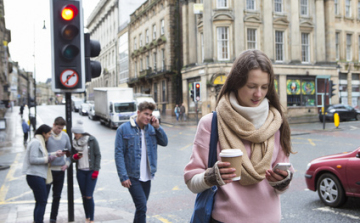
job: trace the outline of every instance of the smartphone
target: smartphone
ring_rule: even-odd
[[[153,118],[150,119],[150,124],[153,124]]]
[[[274,172],[277,168],[278,169],[286,171],[291,167],[291,163],[277,163],[273,169]]]

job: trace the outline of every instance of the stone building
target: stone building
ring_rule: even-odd
[[[117,86],[118,81],[117,79],[118,75],[116,74],[117,42],[117,36],[119,23],[118,22],[118,0],[100,0],[99,2],[87,20],[87,24],[86,26],[90,34],[90,38],[99,41],[101,46],[101,51],[98,57],[93,59],[101,62],[102,70],[101,75],[97,78],[93,79],[89,84],[88,82],[86,91],[88,95],[89,100],[93,100],[93,88],[98,87],[113,87]]]
[[[190,92],[194,82],[201,82],[201,100],[199,104],[199,111],[203,116],[215,109],[217,96],[231,68],[234,59],[243,51],[249,49],[258,49],[266,53],[272,61],[276,77],[275,84],[281,103],[291,122],[303,122],[317,120],[318,108],[329,103],[334,104],[339,102],[338,91],[330,100],[325,94],[325,81],[332,80],[338,87],[339,81],[336,60],[335,44],[336,30],[344,30],[345,26],[337,24],[341,21],[354,29],[353,45],[357,42],[355,38],[357,18],[353,18],[350,22],[347,18],[338,18],[334,12],[334,3],[346,1],[319,0],[315,1],[305,0],[221,0],[195,1],[183,1],[182,8],[183,54],[184,66],[182,70],[182,90],[184,102],[190,117],[195,114],[195,104],[190,98]],[[350,1],[353,6],[357,5],[359,1]],[[341,31],[344,37],[347,31]],[[353,48],[353,52],[357,52],[357,48]],[[345,54],[345,48],[341,55]],[[345,66],[341,66],[344,72]]]
[[[340,102],[346,105],[350,105],[359,109],[360,107],[360,2],[356,0],[334,0],[333,3],[334,8],[331,11],[331,16],[328,18],[334,25],[332,32],[336,33],[331,38],[335,39],[332,43],[335,50],[335,60],[338,61],[339,81],[339,88]]]
[[[4,1],[0,0],[0,58],[1,56],[0,65],[0,100],[1,100],[7,105],[8,102],[10,98],[11,88],[9,80],[9,75],[12,71],[10,66],[9,65],[9,59],[10,55],[9,52],[8,43],[11,42],[11,31],[6,28],[5,19]]]
[[[130,15],[129,34],[129,87],[133,87],[135,93],[141,93],[150,94],[153,96],[158,108],[164,114],[172,114],[175,104],[181,102],[181,77],[180,73],[181,63],[181,56],[180,33],[179,1],[173,0],[147,0]]]

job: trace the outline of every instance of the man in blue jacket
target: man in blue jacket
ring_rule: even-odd
[[[115,144],[115,159],[117,170],[122,186],[128,188],[136,207],[134,222],[139,223],[145,223],[146,221],[147,201],[150,193],[151,183],[157,169],[157,144],[163,146],[167,146],[168,142],[167,135],[159,124],[158,119],[151,115],[155,108],[155,104],[147,102],[144,102],[139,104],[136,118],[132,117],[129,122],[122,124],[117,130]]]

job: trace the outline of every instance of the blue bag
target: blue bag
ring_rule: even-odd
[[[191,218],[190,223],[209,223],[211,218],[215,195],[217,191],[217,186],[212,186],[212,187],[200,193],[198,193],[195,202],[194,211]],[[208,163],[208,168],[213,167],[217,160],[217,145],[218,139],[217,116],[216,112],[213,112],[212,124],[211,125],[211,130],[210,145]]]

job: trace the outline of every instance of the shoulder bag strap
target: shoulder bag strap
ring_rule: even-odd
[[[217,160],[217,151],[218,133],[217,119],[217,115],[216,111],[214,111],[212,121],[211,128],[210,145],[208,163],[208,168],[213,167]]]

